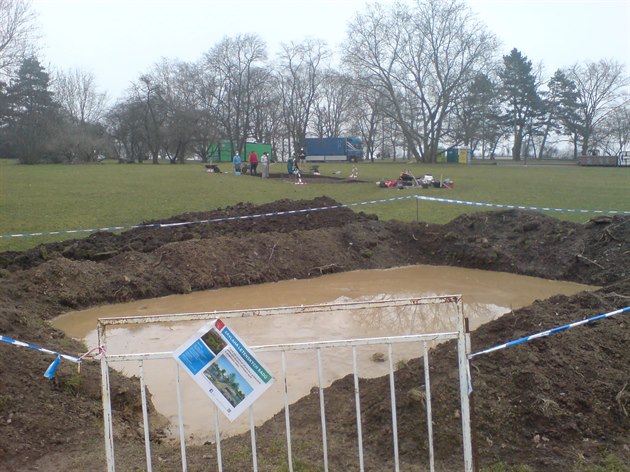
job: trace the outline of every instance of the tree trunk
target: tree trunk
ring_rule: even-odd
[[[522,160],[521,159],[522,139],[523,139],[522,134],[523,133],[516,132],[515,131],[514,138],[514,144],[512,150],[512,154],[513,160],[518,161]]]

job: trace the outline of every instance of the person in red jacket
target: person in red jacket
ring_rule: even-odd
[[[256,152],[253,149],[250,153],[249,157],[250,171],[250,175],[256,176],[257,174],[258,157]]]

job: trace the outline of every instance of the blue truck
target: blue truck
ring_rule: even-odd
[[[307,162],[320,162],[347,161],[356,162],[364,158],[363,147],[361,139],[356,137],[329,137],[325,138],[305,138],[304,143],[304,150]]]

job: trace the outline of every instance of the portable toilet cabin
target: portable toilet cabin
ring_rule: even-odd
[[[446,162],[449,163],[458,163],[458,151],[456,147],[451,147],[446,150]]]
[[[447,150],[445,149],[443,149],[439,151],[436,158],[436,163],[446,163],[447,161]]]
[[[466,164],[470,163],[470,152],[469,148],[464,146],[465,147],[459,147],[458,152],[458,162],[461,164]]]

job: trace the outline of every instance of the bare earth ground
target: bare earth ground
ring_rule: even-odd
[[[214,288],[317,276],[330,272],[420,264],[450,265],[508,272],[603,286],[600,291],[544,299],[481,327],[471,336],[474,351],[539,331],[630,305],[630,217],[599,217],[583,225],[563,222],[538,213],[519,211],[486,212],[463,216],[445,225],[377,221],[375,217],[343,208],[309,213],[220,223],[128,230],[121,234],[97,233],[85,239],[44,245],[22,253],[0,253],[0,334],[72,355],[84,352],[86,348],[48,325],[47,320],[72,309]],[[568,471],[577,463],[596,463],[608,452],[630,464],[630,315],[623,315],[474,359],[472,368],[475,408],[474,421],[479,464],[526,464],[536,471]],[[79,376],[74,365],[63,360],[55,378],[48,382],[42,375],[52,358],[35,351],[0,343],[0,470],[105,470],[98,363],[84,362]],[[445,342],[430,355],[435,442],[439,470],[462,470],[461,435],[454,344]],[[421,395],[422,359],[413,360],[396,372],[401,470],[425,470],[416,464],[427,464],[425,405]],[[393,470],[391,419],[387,378],[360,381],[367,470]],[[330,471],[358,470],[352,378],[343,378],[325,391]],[[145,470],[138,382],[113,374],[112,383],[118,470]],[[319,399],[317,391],[291,406],[292,432],[296,463],[303,470],[322,470]],[[282,411],[256,431],[259,470],[287,470]],[[334,201],[324,197],[309,201],[281,201],[259,206],[244,204],[211,212],[175,216],[167,222],[179,222],[334,205]],[[249,434],[223,441],[224,471],[252,470]],[[179,445],[166,444],[159,432],[160,420],[154,417],[154,470],[179,470]],[[216,470],[214,446],[188,448],[189,470]]]

